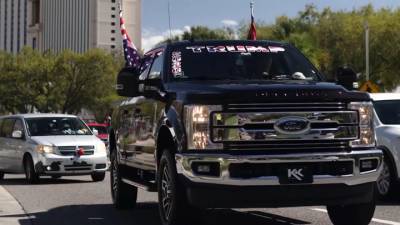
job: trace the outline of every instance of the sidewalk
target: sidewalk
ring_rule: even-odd
[[[32,225],[32,224],[25,212],[21,206],[14,197],[10,194],[1,186],[0,187],[0,225]]]

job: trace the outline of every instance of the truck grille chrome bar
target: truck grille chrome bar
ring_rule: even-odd
[[[241,149],[244,147],[251,149],[283,149],[304,148],[309,149],[328,148],[332,149],[337,148],[347,148],[350,140],[356,140],[359,136],[359,120],[357,111],[346,110],[346,103],[328,103],[290,103],[280,104],[271,103],[253,104],[229,104],[223,112],[212,112],[210,118],[210,138],[213,143],[224,143],[228,149]]]

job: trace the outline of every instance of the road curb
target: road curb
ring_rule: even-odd
[[[32,225],[32,223],[29,217],[17,200],[7,191],[4,187],[0,186],[0,224],[3,225]]]

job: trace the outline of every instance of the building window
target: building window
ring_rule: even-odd
[[[115,30],[111,30],[111,33],[115,33],[116,31]]]
[[[40,0],[33,0],[32,3],[32,17],[31,26],[35,26],[34,25],[39,23],[40,21]]]
[[[112,4],[113,3],[117,2],[115,0],[111,0]]]
[[[112,36],[111,41],[115,41],[115,38],[113,37]]]
[[[111,49],[115,49],[116,46],[115,45],[111,45]]]
[[[111,22],[111,26],[115,26],[117,24],[115,22]]]
[[[115,15],[111,15],[111,18],[115,18]]]
[[[117,9],[114,7],[112,7],[111,10],[115,11]]]

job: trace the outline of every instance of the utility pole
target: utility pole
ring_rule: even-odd
[[[364,27],[365,29],[365,51],[366,57],[365,55],[366,65],[366,81],[368,81],[370,80],[370,76],[369,59],[369,26],[368,21],[365,21]]]

